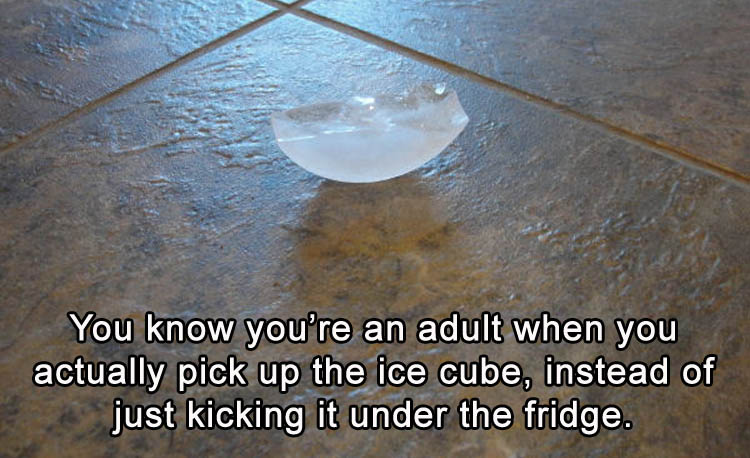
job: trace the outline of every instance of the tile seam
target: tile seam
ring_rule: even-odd
[[[267,14],[225,34],[119,87],[33,130],[27,134],[0,146],[0,157],[59,129],[139,87],[163,76],[178,68],[223,46],[267,24],[289,12],[315,0],[300,0],[291,5],[283,4],[283,8],[279,8]]]
[[[691,168],[710,174],[746,189],[750,190],[750,177],[723,165],[698,156],[686,150],[666,142],[653,139],[597,117],[580,112],[567,105],[554,101],[504,82],[411,48],[355,27],[301,8],[293,8],[296,4],[288,5],[276,0],[257,0],[266,4],[288,12],[293,15],[368,43],[466,79],[479,83],[523,101],[562,115],[573,118],[589,126],[647,150]]]

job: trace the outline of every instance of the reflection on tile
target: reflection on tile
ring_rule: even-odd
[[[47,2],[39,0],[11,0],[3,2],[0,23],[0,59],[4,67],[0,74],[0,95],[5,107],[0,115],[0,146],[70,111],[168,63],[178,57],[273,10],[258,2],[207,0],[194,1],[178,0],[99,2],[88,0],[66,0],[59,2]]]
[[[123,452],[196,456],[253,453],[264,455],[415,455],[540,456],[575,450],[575,455],[687,455],[695,452],[741,456],[750,444],[743,424],[747,416],[750,351],[743,332],[750,323],[745,300],[750,292],[748,215],[750,193],[600,134],[569,120],[293,17],[287,16],[136,90],[53,134],[5,156],[0,163],[0,206],[5,217],[0,223],[0,333],[3,425],[0,438],[9,454],[48,455],[60,450],[95,455]],[[363,360],[372,375],[376,355],[384,351],[390,359],[423,360],[433,372],[443,360],[473,360],[481,352],[498,361],[518,360],[536,382],[531,394],[508,388],[443,388],[433,380],[421,388],[381,388],[370,382],[363,388],[318,388],[306,378],[286,396],[254,384],[244,389],[197,387],[189,395],[229,402],[235,397],[308,405],[306,435],[291,441],[278,431],[130,431],[114,442],[107,437],[112,397],[119,395],[131,403],[177,398],[172,375],[158,395],[148,396],[140,389],[35,389],[29,381],[33,362],[84,356],[106,360],[137,352],[171,363],[205,354],[215,359],[233,351],[253,367],[261,360],[288,358],[306,367],[313,354],[328,353],[340,360]],[[411,333],[404,345],[365,345],[357,338],[349,344],[266,345],[247,353],[240,333],[230,345],[75,345],[64,312],[92,310],[105,317],[132,317],[140,329],[145,310],[178,317],[302,317],[312,309],[325,316],[342,316],[357,325],[368,317],[402,317],[412,330],[421,317],[445,317],[452,309],[472,317],[484,310],[501,311],[505,320],[549,310],[558,317],[676,317],[681,321],[678,345],[633,346],[622,354],[607,346],[417,345]],[[268,114],[297,105],[359,93],[393,92],[424,80],[443,81],[458,91],[472,123],[444,153],[408,176],[374,185],[351,185],[322,181],[289,162],[273,142]],[[486,404],[508,403],[517,411],[527,395],[580,397],[587,403],[620,403],[636,428],[583,439],[578,433],[559,431],[527,432],[520,424],[506,432],[459,430],[454,411],[446,430],[357,432],[346,427],[331,433],[315,430],[312,406],[318,397],[335,396],[344,408],[353,402],[395,404],[408,395],[418,402],[457,404],[460,399],[478,395]],[[598,354],[630,360],[655,358],[671,352],[675,365],[716,351],[720,359],[715,388],[619,389],[544,389],[540,363],[546,353],[575,360],[592,359]]]
[[[554,2],[482,0],[400,2],[396,0],[332,0],[312,4],[307,9],[527,90],[569,105],[580,111],[603,118],[637,133],[676,145],[708,161],[750,177],[750,62],[750,45],[746,32],[750,26],[750,4],[742,1],[707,2],[700,0],[684,0],[622,2],[614,0],[600,2],[568,0]]]

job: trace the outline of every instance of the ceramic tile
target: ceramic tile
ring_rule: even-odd
[[[247,23],[274,10],[258,2],[212,0],[190,1],[152,1],[96,2],[85,0],[66,0],[58,2],[12,0],[3,2],[0,23],[0,59],[3,63],[0,73],[0,96],[4,102],[4,108],[0,114],[0,147],[95,99],[100,97]]]

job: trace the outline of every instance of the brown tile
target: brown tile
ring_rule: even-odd
[[[750,445],[743,425],[747,417],[750,349],[747,342],[749,278],[748,192],[596,132],[580,124],[296,18],[288,16],[140,88],[63,129],[1,158],[0,264],[2,419],[0,437],[7,453],[130,453],[157,455],[246,454],[296,456],[303,450],[310,455],[459,455],[491,456],[590,455],[683,456],[692,454],[742,456]],[[122,396],[128,403],[158,401],[175,396],[172,373],[159,395],[147,396],[140,389],[37,389],[30,382],[33,361],[75,357],[109,359],[140,352],[171,364],[206,353],[215,359],[234,351],[254,368],[258,361],[285,358],[307,365],[313,354],[328,353],[341,360],[363,360],[372,372],[377,353],[404,360],[421,359],[434,371],[445,360],[473,360],[481,352],[498,361],[518,360],[534,379],[534,390],[445,388],[432,381],[422,388],[379,388],[370,381],[364,388],[317,388],[306,378],[286,396],[254,384],[244,389],[200,387],[189,394],[229,401],[236,397],[312,407],[317,397],[335,396],[345,409],[352,402],[395,404],[409,395],[418,402],[455,404],[462,398],[478,396],[487,404],[509,403],[517,412],[517,425],[508,431],[460,431],[454,415],[444,431],[319,432],[310,409],[305,436],[291,441],[277,431],[129,432],[114,442],[107,437],[112,396]],[[423,80],[442,80],[457,89],[471,121],[465,132],[439,157],[405,177],[373,185],[349,185],[316,179],[287,160],[274,144],[268,121],[269,112],[308,102],[403,89]],[[145,310],[178,317],[303,317],[311,309],[324,316],[344,316],[358,326],[364,318],[393,316],[405,319],[410,329],[406,345],[371,346],[356,339],[348,345],[264,345],[252,352],[244,351],[241,328],[230,345],[128,346],[75,344],[64,312],[94,310],[103,317],[133,317],[140,329]],[[550,310],[557,317],[678,317],[681,341],[675,345],[634,346],[622,354],[613,349],[613,328],[608,326],[607,345],[523,346],[507,342],[501,345],[416,345],[412,332],[421,317],[445,317],[452,309],[472,318],[484,310],[500,311],[506,320]],[[626,360],[655,359],[665,351],[673,355],[674,367],[714,351],[720,358],[714,388],[626,388],[544,389],[539,366],[545,353],[574,360],[592,359],[598,354]],[[520,424],[520,404],[527,395],[580,397],[587,403],[620,403],[635,429],[608,432],[589,439],[564,431],[527,432]]]
[[[256,1],[153,1],[131,0],[120,2],[98,2],[86,0],[67,0],[56,2],[12,0],[3,3],[0,21],[0,59],[3,69],[0,73],[0,96],[4,107],[0,116],[0,146],[126,84],[219,37],[273,10]]]
[[[615,0],[601,2],[568,0],[552,2],[536,1],[467,0],[444,2],[425,1],[401,2],[396,0],[380,1],[331,0],[310,5],[307,9],[570,106],[581,112],[601,118],[653,139],[674,145],[710,163],[750,178],[750,61],[750,43],[745,32],[750,26],[750,8],[747,2],[735,1],[710,2],[689,0],[619,2]]]

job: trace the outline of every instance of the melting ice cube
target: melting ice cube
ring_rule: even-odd
[[[357,96],[347,101],[315,104],[272,114],[271,121],[279,146],[290,159],[312,173],[334,180],[346,182],[373,182],[389,179],[412,171],[440,153],[466,126],[468,119],[454,91],[446,89],[444,85],[422,85],[402,96]]]

